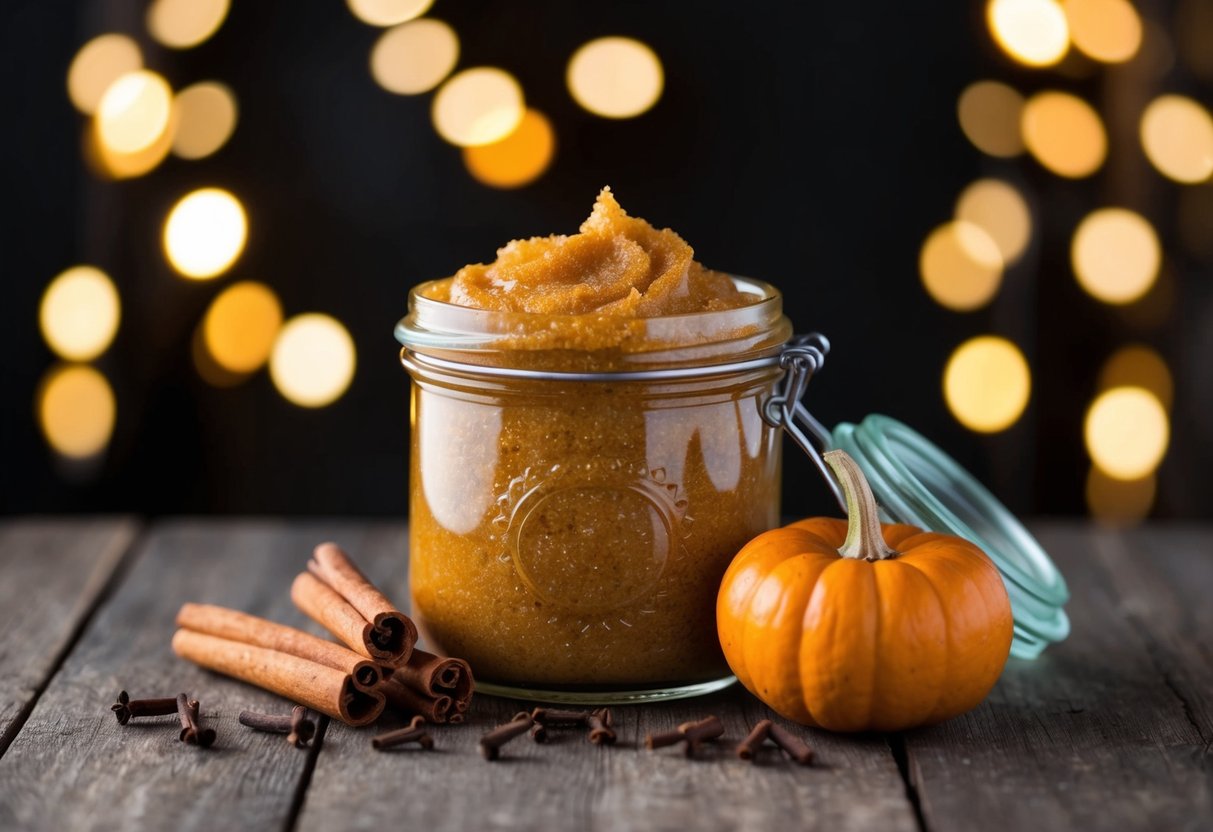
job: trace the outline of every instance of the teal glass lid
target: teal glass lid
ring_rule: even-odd
[[[832,447],[843,449],[860,464],[888,519],[966,538],[986,552],[1002,573],[1010,598],[1014,620],[1013,656],[1035,659],[1049,644],[1061,641],[1069,634],[1069,622],[1063,608],[1069,595],[1063,576],[1033,536],[997,498],[944,451],[908,426],[887,416],[872,413],[858,425],[841,423],[829,434]]]

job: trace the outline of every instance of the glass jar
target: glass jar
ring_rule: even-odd
[[[720,579],[734,555],[749,539],[779,523],[780,431],[764,419],[763,409],[780,379],[779,354],[791,331],[777,291],[767,284],[735,277],[737,288],[760,298],[751,305],[730,310],[606,323],[628,329],[619,347],[603,350],[544,349],[526,335],[579,327],[572,317],[473,309],[426,298],[428,283],[410,293],[409,314],[396,326],[404,365],[411,375],[410,580],[413,616],[434,649],[469,660],[484,692],[551,701],[582,702],[630,701],[696,695],[732,682],[716,638],[715,603]]]

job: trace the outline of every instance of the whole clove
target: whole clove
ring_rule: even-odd
[[[372,739],[372,747],[377,750],[383,750],[415,742],[424,750],[431,750],[434,746],[433,740],[423,727],[425,723],[424,718],[418,715],[413,717],[409,726],[379,735]]]
[[[803,740],[778,724],[772,723],[769,730],[770,739],[778,746],[795,762],[799,765],[810,765],[814,758],[814,752]]]
[[[188,699],[185,693],[180,693],[176,700],[177,709],[182,727],[179,738],[184,743],[204,748],[211,746],[216,738],[214,729],[200,727],[200,705],[198,700]]]
[[[132,700],[126,690],[121,690],[115,703],[111,707],[120,725],[125,725],[133,718],[168,715],[177,713],[177,699],[173,697]]]
[[[718,717],[712,715],[700,720],[684,722],[674,731],[646,735],[645,747],[651,750],[673,745],[684,743],[684,754],[692,758],[703,742],[713,740],[723,735],[724,727]]]
[[[298,705],[293,708],[291,715],[274,715],[242,710],[238,718],[240,723],[253,729],[272,733],[287,734],[288,742],[298,748],[305,748],[316,732],[316,724],[305,706]]]
[[[518,712],[509,722],[496,727],[482,737],[479,744],[482,756],[490,762],[500,758],[500,748],[505,744],[516,737],[530,730],[534,722],[532,715],[526,712]]]
[[[544,708],[535,708],[530,715],[533,720],[549,727],[557,726],[566,727],[575,727],[587,725],[590,715],[590,711],[580,711]]]
[[[773,724],[771,720],[765,719],[758,722],[737,748],[737,755],[740,759],[752,761],[755,757],[758,749],[764,744],[768,737]]]
[[[588,721],[589,731],[588,738],[590,742],[596,745],[613,745],[617,738],[613,726],[613,716],[610,708],[601,708],[591,712]]]

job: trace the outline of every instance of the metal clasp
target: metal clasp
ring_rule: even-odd
[[[809,413],[802,400],[813,375],[822,369],[830,348],[829,340],[818,332],[794,337],[783,347],[779,360],[784,375],[776,392],[763,404],[762,417],[771,426],[783,429],[810,458],[845,514],[846,504],[840,487],[822,456],[823,449],[829,449],[832,441],[830,432]]]

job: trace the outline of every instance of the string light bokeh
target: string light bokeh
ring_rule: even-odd
[[[931,402],[987,451],[1002,433],[1030,446],[1038,432],[1063,432],[1087,463],[1066,486],[1094,515],[1110,522],[1137,522],[1168,494],[1167,477],[1158,474],[1174,441],[1175,400],[1192,394],[1165,328],[1183,302],[1177,255],[1213,262],[1213,123],[1203,85],[1213,84],[1213,11],[1205,0],[1178,0],[1174,17],[1131,0],[974,0],[983,62],[957,84],[931,92],[954,108],[956,137],[973,149],[946,169],[947,200],[937,214],[918,221],[904,204],[884,218],[915,236],[895,244],[909,273],[895,276],[954,322],[931,354]],[[63,65],[66,98],[79,115],[80,151],[88,172],[154,216],[149,234],[121,241],[135,259],[145,258],[187,311],[163,322],[181,333],[178,359],[214,403],[259,402],[264,393],[286,419],[323,419],[318,411],[358,399],[372,348],[353,308],[315,287],[357,283],[366,253],[351,253],[351,272],[291,273],[278,262],[275,247],[321,245],[283,232],[295,218],[268,199],[254,171],[224,166],[252,134],[266,153],[271,141],[308,141],[305,118],[351,119],[319,74],[299,77],[297,107],[287,115],[252,99],[236,65],[215,59],[215,50],[248,7],[225,0],[154,0],[114,32],[82,31],[74,57]],[[459,8],[430,0],[348,0],[337,9],[360,38],[329,60],[348,67],[391,120],[378,146],[432,168],[450,162],[465,185],[502,199],[531,200],[578,166],[611,170],[610,154],[585,155],[586,135],[639,136],[638,143],[687,143],[687,170],[671,170],[671,186],[700,168],[691,136],[644,134],[646,115],[716,108],[724,118],[741,103],[716,80],[694,93],[679,33],[621,25],[615,16],[532,50],[488,42]],[[38,323],[49,351],[43,381],[23,394],[53,456],[79,461],[102,458],[115,438],[136,429],[142,392],[123,382],[123,367],[149,317],[128,315],[136,293],[128,261],[76,254],[39,272]],[[1083,400],[1042,424],[1039,411],[1056,369],[1021,322],[1037,286],[1064,283],[1074,295],[1075,327],[1097,324],[1119,334],[1097,358],[1064,367]],[[764,241],[775,210],[745,201],[745,167],[703,173],[724,191],[719,221]],[[803,150],[809,186],[846,138],[841,128]],[[756,149],[767,127],[788,130],[792,115],[769,108],[752,122]],[[64,401],[97,402],[95,422],[74,422],[61,416]],[[328,171],[299,170],[300,181],[340,179],[340,165],[330,154]],[[314,212],[318,204],[297,182],[273,182]],[[679,218],[642,205],[639,212],[680,229]],[[319,343],[334,359],[300,361]],[[400,274],[401,286],[439,273]],[[397,200],[456,199],[402,192]],[[368,224],[368,247],[387,232]],[[880,55],[855,55],[853,62],[880,63]],[[879,101],[855,104],[879,116]],[[859,224],[854,213],[829,222]],[[554,218],[536,231],[561,230]]]
[[[1160,175],[1183,185],[1207,185],[1213,173],[1213,118],[1199,102],[1178,93],[1164,93],[1147,102],[1138,115],[1138,147],[1115,147],[1106,122],[1097,105],[1069,86],[1074,80],[1136,62],[1155,74],[1170,37],[1159,24],[1144,20],[1130,0],[986,0],[984,21],[992,44],[1011,61],[1024,88],[994,78],[973,82],[962,91],[956,104],[959,128],[978,152],[1009,165],[1026,152],[1044,171],[1061,179],[1080,180],[1103,174],[1110,154],[1142,154]],[[1148,345],[1124,345],[1104,363],[1082,423],[1082,438],[1091,463],[1085,486],[1087,507],[1095,517],[1114,523],[1137,522],[1148,515],[1157,491],[1156,471],[1166,454],[1170,436],[1169,411],[1175,391],[1166,359]],[[1042,227],[1053,224],[1034,214],[1030,198],[1006,180],[987,178],[971,183],[958,198],[954,220],[929,232],[919,256],[919,270],[926,291],[940,305],[955,312],[970,312],[995,303],[1001,283],[1026,279],[1055,280],[1056,274],[1017,274],[1013,268]],[[1166,258],[1152,220],[1129,205],[1097,205],[1073,227],[1068,245],[1072,275],[1091,301],[1126,310],[1128,321],[1149,322]],[[1018,423],[1029,401],[1031,370],[1018,348],[1006,339],[981,334],[958,346],[944,368],[944,399],[956,420],[974,432],[1003,432]],[[1213,7],[1188,0],[1180,5],[1177,39],[1181,49],[1187,44],[1193,69],[1213,68],[1211,43],[1194,35],[1184,22],[1213,36]],[[1195,241],[1206,238],[1213,227],[1196,218],[1199,198],[1181,195],[1180,206]],[[1000,262],[990,252],[990,240],[997,246]]]

